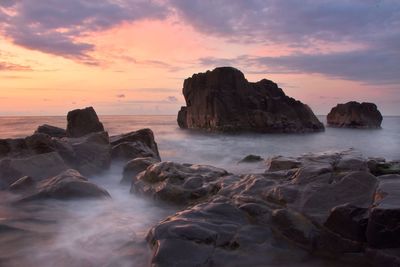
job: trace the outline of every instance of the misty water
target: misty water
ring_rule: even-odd
[[[55,200],[25,204],[17,207],[8,205],[13,196],[3,192],[0,196],[0,266],[144,266],[148,261],[150,252],[145,241],[146,233],[151,226],[177,210],[173,207],[162,206],[158,203],[138,197],[129,193],[129,186],[121,186],[119,182],[122,176],[122,165],[114,164],[108,172],[96,177],[88,177],[91,181],[105,188],[112,195],[112,200],[84,200],[63,202]],[[162,160],[189,163],[208,164],[224,168],[234,173],[249,173],[262,172],[266,169],[264,163],[254,164],[236,164],[240,159],[249,154],[255,154],[267,158],[273,155],[297,156],[304,153],[353,148],[360,150],[367,157],[381,157],[396,160],[400,159],[400,117],[384,117],[382,129],[376,130],[366,130],[327,128],[325,132],[308,134],[240,134],[228,135],[182,130],[178,128],[175,116],[99,116],[110,135],[118,134],[150,127],[154,132]],[[24,137],[31,134],[37,126],[45,123],[65,128],[65,117],[0,117],[0,138],[9,138]],[[326,120],[321,116],[320,121]]]

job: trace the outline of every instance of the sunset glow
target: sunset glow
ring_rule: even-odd
[[[0,115],[61,115],[74,108],[94,105],[99,114],[174,114],[185,103],[181,93],[183,80],[193,74],[220,66],[229,65],[240,68],[251,82],[266,78],[277,82],[286,93],[310,105],[317,114],[325,114],[337,103],[351,100],[376,102],[384,115],[400,115],[398,91],[400,79],[399,67],[400,57],[398,46],[400,38],[399,22],[400,4],[395,1],[340,1],[322,4],[318,1],[310,1],[306,8],[301,1],[201,1],[166,0],[162,1],[103,0],[98,2],[80,0],[66,1],[13,1],[0,1]]]

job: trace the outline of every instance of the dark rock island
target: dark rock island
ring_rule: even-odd
[[[331,110],[327,116],[327,122],[329,126],[339,127],[354,128],[380,128],[383,119],[381,114],[376,105],[372,103],[367,103],[365,102],[361,103],[353,101],[343,104],[339,104]]]
[[[295,133],[323,131],[324,127],[308,106],[299,101],[285,95],[282,89],[277,86],[277,84],[269,80],[264,79],[255,83],[247,81],[242,72],[232,67],[221,67],[214,70],[196,74],[184,81],[183,92],[186,102],[186,107],[182,107],[178,114],[178,123],[181,128],[205,129],[213,131],[223,132],[246,131],[269,133]]]

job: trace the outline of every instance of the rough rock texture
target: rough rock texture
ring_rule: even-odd
[[[107,191],[92,183],[91,183],[77,171],[72,169],[70,169],[63,172],[56,176],[40,181],[27,192],[26,191],[19,201],[29,201],[34,200],[51,198],[56,199],[65,199],[88,198],[109,198],[110,196]]]
[[[327,116],[327,122],[329,126],[339,127],[358,128],[380,128],[383,118],[376,105],[372,103],[360,103],[353,101],[343,104],[339,104],[331,110]]]
[[[36,133],[40,133],[50,135],[48,136],[54,137],[61,138],[66,136],[66,131],[65,129],[50,125],[46,124],[39,126],[35,132]]]
[[[134,177],[140,173],[140,172],[144,171],[151,165],[159,162],[159,160],[151,157],[147,157],[145,158],[136,158],[130,161],[124,166],[123,173],[123,177],[120,182],[122,184],[127,184],[131,185],[134,180]]]
[[[228,174],[225,170],[210,166],[202,165],[181,164],[170,162],[162,162],[151,165],[143,172],[136,176],[134,182],[132,184],[131,192],[149,195],[155,199],[159,199],[168,202],[178,204],[187,204],[202,198],[204,198],[217,191],[219,188],[217,184],[219,178]]]
[[[311,132],[324,130],[324,126],[317,118],[309,107],[301,102],[287,96],[274,82],[264,79],[255,83],[248,82],[241,71],[231,67],[221,67],[205,73],[194,74],[191,78],[185,79],[183,87],[183,92],[186,102],[186,107],[182,107],[178,114],[178,123],[181,128],[191,128],[206,129],[214,131],[251,131],[272,133],[285,132]]]
[[[78,109],[68,112],[67,117],[67,137],[80,137],[91,133],[104,131],[103,125],[100,121],[93,107],[88,107],[84,109]]]
[[[156,141],[155,143],[154,135],[151,129],[142,129],[137,131],[115,136],[111,136],[110,140],[112,147],[112,158],[119,160],[129,160],[141,157],[151,157],[156,159],[160,161],[161,160]]]
[[[198,199],[196,206],[190,206],[161,222],[151,229],[148,235],[148,240],[154,252],[152,263],[156,266],[261,266],[278,264],[270,258],[279,259],[280,266],[296,266],[299,260],[307,266],[307,259],[302,258],[303,252],[334,258],[336,261],[345,260],[348,266],[367,266],[372,262],[394,267],[399,258],[395,251],[386,250],[399,248],[398,239],[400,201],[397,198],[399,178],[395,175],[377,178],[368,172],[367,160],[354,150],[343,151],[308,154],[295,158],[272,157],[269,161],[269,170],[262,174],[234,175],[215,176],[212,180],[215,189],[210,191],[205,198]],[[162,171],[163,162],[152,166],[137,176],[140,190],[162,196],[157,190],[165,191],[164,177],[172,174],[171,185],[180,184],[188,178],[192,179],[192,172],[182,171],[176,176],[171,163],[165,164],[166,171]],[[180,199],[172,194],[175,203],[192,204],[193,202]],[[326,261],[320,265],[316,264],[311,266],[330,266]],[[151,171],[152,167],[158,166],[159,171]],[[159,198],[170,202],[171,197]],[[279,253],[283,253],[285,257],[279,258]]]

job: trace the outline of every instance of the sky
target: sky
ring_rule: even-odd
[[[316,114],[327,114],[334,105],[348,101],[375,102],[384,115],[400,115],[400,1],[393,0],[161,0],[0,0],[0,115],[64,115],[71,109],[93,106],[100,115],[111,114],[166,115],[175,114],[185,102],[182,93],[183,81],[194,73],[203,72],[221,66],[232,66],[241,70],[249,81],[257,81],[265,78],[275,81],[287,94],[309,105]]]

